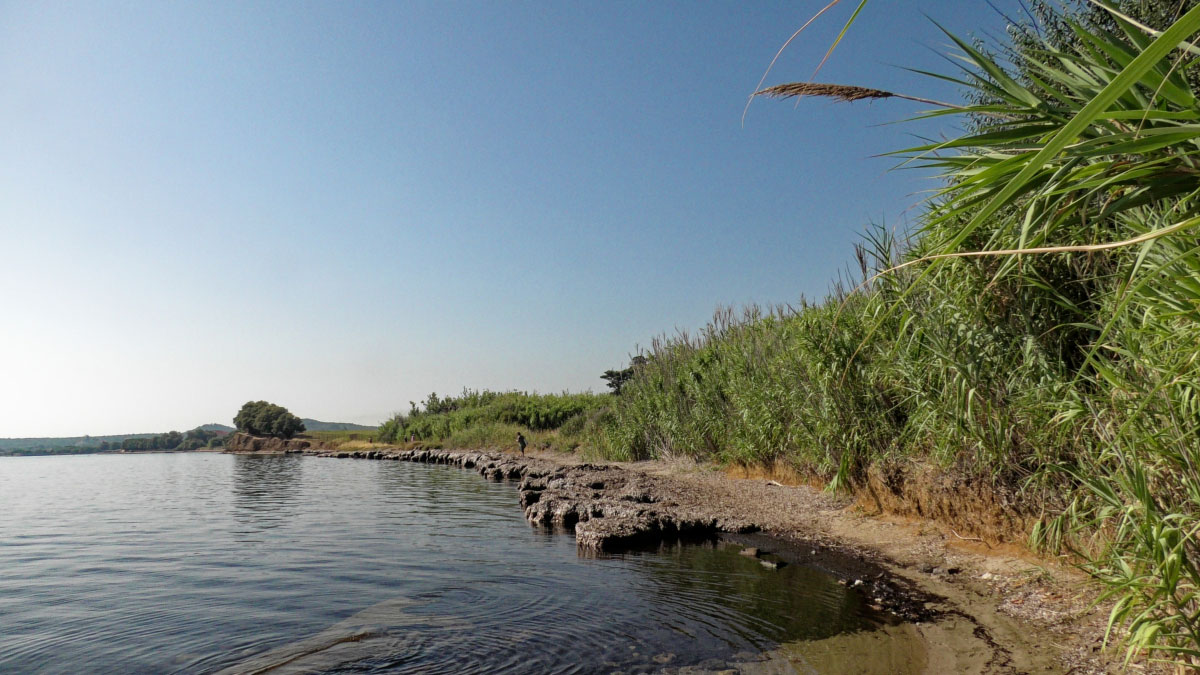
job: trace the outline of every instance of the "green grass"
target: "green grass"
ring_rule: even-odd
[[[576,450],[583,441],[594,416],[601,414],[609,402],[610,396],[590,393],[534,394],[523,392],[500,392],[464,390],[459,396],[442,398],[432,393],[420,408],[414,404],[409,414],[396,414],[379,428],[379,439],[384,442],[428,441],[454,447],[516,447],[516,433],[524,433],[530,447],[568,451]]]
[[[379,432],[377,428],[367,430],[345,430],[305,432],[303,435],[311,438],[328,447],[335,447],[341,444],[353,442],[364,443],[379,442]]]

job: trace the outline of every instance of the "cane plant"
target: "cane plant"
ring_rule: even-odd
[[[1115,30],[1054,12],[1055,40],[1023,34],[1008,64],[953,34],[962,67],[956,75],[926,74],[960,84],[972,103],[956,105],[864,87],[806,82],[777,85],[756,93],[769,96],[832,96],[846,101],[899,97],[935,105],[924,117],[965,116],[970,131],[960,137],[901,150],[905,163],[937,170],[945,184],[929,202],[914,246],[902,263],[880,271],[885,275],[916,267],[906,288],[885,302],[863,342],[895,325],[894,316],[904,317],[904,334],[890,336],[909,353],[908,362],[943,363],[939,378],[913,373],[911,382],[944,387],[939,402],[969,420],[971,404],[1000,420],[1016,399],[1009,390],[989,399],[987,381],[940,338],[947,331],[930,318],[960,321],[961,314],[936,309],[967,305],[963,298],[929,289],[961,285],[971,275],[984,278],[982,301],[1001,326],[1015,312],[1032,351],[1058,364],[1060,373],[1034,385],[1052,394],[1027,401],[1052,410],[1051,424],[1062,431],[1059,451],[1021,457],[1040,480],[1053,482],[1065,475],[1078,490],[1060,514],[1044,519],[1033,531],[1038,542],[1068,545],[1086,557],[1088,570],[1107,583],[1113,603],[1109,632],[1121,627],[1130,658],[1141,650],[1181,663],[1200,665],[1200,349],[1200,108],[1195,91],[1200,5],[1172,3],[1184,11],[1159,30],[1115,7],[1096,2]],[[922,411],[930,387],[909,386],[918,428],[936,414]],[[958,392],[959,404],[946,406],[947,392]],[[1004,445],[1003,427],[999,437],[979,444]],[[910,319],[918,306],[924,321]]]

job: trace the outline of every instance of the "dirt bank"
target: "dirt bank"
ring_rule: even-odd
[[[235,453],[282,453],[290,451],[302,451],[314,448],[314,442],[310,439],[299,438],[287,439],[253,436],[243,433],[236,433],[229,436],[226,441],[225,451]]]
[[[350,451],[327,451],[310,446],[273,448],[269,451],[333,457],[441,463],[477,471],[486,479],[514,482],[526,517],[535,524],[574,531],[581,554],[594,555],[676,538],[744,538],[745,544],[784,561],[819,567],[862,593],[872,605],[907,620],[885,636],[861,633],[831,642],[787,644],[771,657],[769,668],[800,668],[802,672],[824,663],[860,663],[861,654],[872,654],[858,672],[989,673],[1120,673],[1120,660],[1101,651],[1105,611],[1088,607],[1095,589],[1069,567],[1034,558],[1016,547],[995,546],[930,521],[868,514],[861,506],[806,486],[788,486],[763,479],[733,478],[711,467],[689,463],[586,464],[566,455],[520,456],[494,451],[403,450],[396,448]],[[250,449],[254,444],[237,442],[234,447]]]

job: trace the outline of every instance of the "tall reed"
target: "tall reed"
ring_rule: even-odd
[[[460,395],[440,397],[434,392],[420,405],[414,402],[407,414],[395,414],[378,429],[380,442],[401,442],[410,440],[443,442],[458,447],[478,447],[488,445],[512,445],[518,431],[537,432],[541,441],[550,442],[551,437],[562,449],[571,450],[578,446],[586,426],[603,411],[609,400],[609,396],[589,393],[539,394],[515,391],[502,392],[464,389]]]
[[[938,104],[926,117],[961,116],[967,131],[963,136],[900,151],[903,162],[939,171],[944,186],[930,199],[915,231],[899,237],[875,228],[856,252],[859,268],[854,292],[838,286],[824,301],[792,308],[720,310],[705,330],[657,339],[597,430],[597,444],[614,458],[687,456],[744,464],[786,462],[844,487],[860,484],[869,467],[913,458],[1008,485],[1051,489],[1037,494],[1047,513],[1032,533],[1038,545],[1073,548],[1116,600],[1110,627],[1121,628],[1130,655],[1143,651],[1183,663],[1200,664],[1200,207],[1200,115],[1193,41],[1200,26],[1197,2],[1168,3],[1127,0],[1120,5],[1063,12],[1036,2],[1044,26],[1018,30],[1003,59],[953,35],[963,68],[949,78],[966,89],[966,105]],[[851,86],[792,83],[763,90],[772,95],[830,95],[842,98],[897,98],[887,91]]]

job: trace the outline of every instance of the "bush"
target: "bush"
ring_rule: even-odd
[[[245,403],[234,418],[235,427],[242,432],[258,436],[270,436],[288,439],[306,430],[303,422],[285,408],[265,401],[253,401]]]
[[[577,437],[582,434],[590,414],[607,407],[613,397],[588,393],[574,394],[532,394],[525,392],[504,392],[465,390],[458,397],[440,397],[435,393],[430,395],[421,408],[413,402],[409,414],[396,414],[379,427],[379,441],[391,443],[408,441],[410,437],[426,441],[445,441],[461,447],[496,445],[512,442],[518,430],[553,433],[556,439],[564,436]]]

